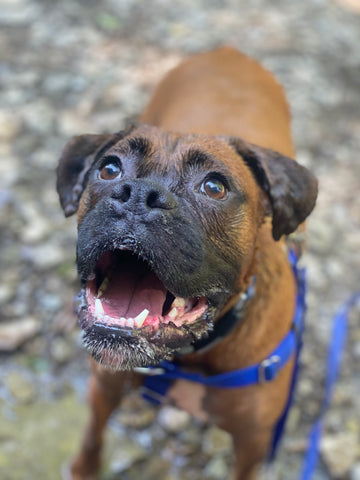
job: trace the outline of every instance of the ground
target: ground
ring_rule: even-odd
[[[339,305],[359,287],[360,247],[360,207],[358,196],[360,185],[360,9],[359,0],[324,0],[292,1],[180,0],[176,2],[128,0],[65,0],[61,2],[34,0],[0,0],[0,82],[2,95],[0,109],[0,308],[0,477],[5,480],[32,479],[56,479],[75,450],[86,416],[85,395],[88,367],[70,305],[77,286],[74,258],[76,229],[74,219],[63,219],[55,190],[55,169],[62,147],[72,135],[88,132],[116,131],[143,108],[154,86],[163,74],[187,55],[224,44],[233,45],[263,62],[286,88],[293,116],[293,131],[298,161],[312,169],[320,181],[320,194],[315,212],[308,223],[308,250],[304,259],[308,273],[308,324],[299,385],[286,436],[273,471],[274,479],[297,479],[308,431],[322,400],[326,352],[333,316]],[[201,426],[182,413],[164,407],[159,413],[129,396],[124,407],[111,421],[103,478],[116,478],[121,470],[123,479],[229,479],[231,448],[228,437],[215,428]],[[350,322],[347,349],[332,405],[326,418],[317,480],[338,478],[360,480],[360,342],[359,309],[354,309]]]

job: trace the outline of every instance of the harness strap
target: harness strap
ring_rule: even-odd
[[[270,463],[275,459],[276,453],[284,431],[289,411],[293,402],[294,394],[297,382],[300,360],[300,354],[303,346],[304,320],[306,309],[306,304],[305,300],[306,296],[306,272],[304,268],[298,268],[298,256],[294,250],[290,250],[288,254],[289,261],[292,267],[296,281],[297,288],[296,301],[296,305],[293,325],[294,325],[297,331],[297,343],[292,377],[287,402],[283,412],[274,429],[272,442],[268,457],[268,462]]]
[[[150,377],[154,376],[160,376],[166,380],[182,379],[212,387],[223,388],[238,388],[260,383],[265,383],[274,380],[295,351],[297,340],[297,334],[293,328],[285,337],[276,349],[266,358],[258,364],[229,372],[210,376],[206,376],[196,373],[187,372],[174,363],[166,361],[162,361],[157,367],[149,367],[149,371],[140,373],[147,373]]]

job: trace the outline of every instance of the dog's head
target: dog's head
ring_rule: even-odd
[[[317,188],[315,179],[308,171],[292,160],[268,150],[253,146],[237,138],[171,134],[154,127],[142,126],[110,135],[87,135],[76,137],[67,145],[60,160],[57,185],[61,203],[66,215],[78,212],[77,266],[82,285],[78,303],[78,315],[84,332],[84,342],[95,359],[107,366],[122,369],[155,364],[206,336],[229,303],[245,288],[256,246],[257,233],[267,214],[273,216],[273,235],[276,240],[295,230],[311,211],[315,202]]]

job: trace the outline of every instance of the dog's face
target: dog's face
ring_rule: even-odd
[[[77,137],[65,148],[58,170],[58,186],[61,202],[67,216],[78,210],[77,265],[82,287],[78,302],[78,314],[84,333],[84,343],[96,360],[109,367],[123,369],[155,364],[190,346],[197,340],[206,336],[227,306],[244,288],[255,251],[258,230],[272,207],[274,238],[293,231],[312,210],[316,195],[316,182],[308,172],[291,160],[266,150],[249,145],[240,140],[217,137],[169,134],[155,127],[141,126],[131,130],[112,135],[96,135]]]

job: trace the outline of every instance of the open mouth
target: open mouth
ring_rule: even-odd
[[[194,323],[205,313],[208,307],[206,297],[185,298],[175,295],[168,290],[152,270],[147,262],[128,251],[114,250],[116,251],[106,251],[98,260],[93,274],[85,284],[85,297],[87,305],[87,317],[94,327],[112,330],[122,330],[145,331],[154,335],[161,327],[171,324],[177,328]]]

